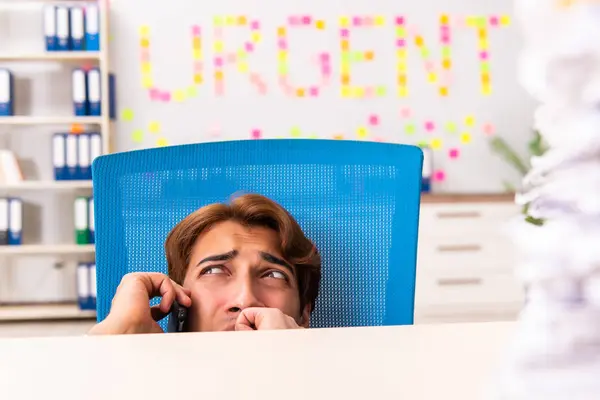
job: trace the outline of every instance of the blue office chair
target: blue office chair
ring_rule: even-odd
[[[381,143],[329,140],[249,140],[185,145],[126,152],[99,157],[93,164],[97,278],[97,319],[102,321],[110,311],[111,300],[122,277],[129,272],[140,271],[167,272],[167,267],[163,245],[169,231],[188,214],[207,204],[227,201],[235,192],[258,193],[277,201],[295,217],[309,238],[314,241],[322,256],[322,286],[311,322],[312,327],[336,327],[402,325],[413,324],[416,260],[422,160],[421,149],[411,146]]]

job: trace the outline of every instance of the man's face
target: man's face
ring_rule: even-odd
[[[188,331],[225,331],[234,329],[235,321],[241,310],[250,307],[263,307],[276,308],[296,320],[299,325],[308,327],[310,313],[307,305],[301,314],[299,295],[294,269],[282,256],[279,250],[278,234],[271,229],[259,227],[245,227],[237,222],[225,221],[214,226],[200,235],[193,248],[183,286],[191,290],[192,303],[188,323]]]

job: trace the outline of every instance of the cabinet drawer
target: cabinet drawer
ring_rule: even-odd
[[[480,204],[466,203],[464,204],[442,204],[422,205],[420,213],[420,218],[419,235],[424,238],[429,237],[442,237],[464,235],[493,234],[502,235],[504,231],[506,224],[512,219],[520,216],[520,208],[513,204]]]
[[[470,273],[466,270],[462,272],[439,274],[419,274],[416,291],[416,301],[421,306],[434,306],[438,305],[449,306],[454,305],[501,304],[522,302],[524,297],[523,290],[520,284],[512,274],[484,274]]]

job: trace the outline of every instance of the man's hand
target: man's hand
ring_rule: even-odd
[[[157,322],[168,314],[175,299],[184,307],[191,306],[190,291],[182,287],[163,274],[157,273],[131,273],[124,276],[113,298],[110,312],[106,319],[92,328],[89,333],[90,335],[109,334],[156,333],[163,333]],[[159,305],[150,307],[149,300],[158,296],[163,296]]]
[[[278,309],[274,308],[247,308],[242,310],[236,321],[235,328],[236,331],[251,330],[263,330],[286,329],[297,329],[301,328],[292,317],[288,316]]]

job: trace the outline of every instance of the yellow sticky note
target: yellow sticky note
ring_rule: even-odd
[[[467,132],[461,134],[460,139],[462,143],[467,144],[471,142],[471,134]]]
[[[325,22],[322,20],[317,20],[316,23],[316,28],[319,29],[325,29]]]
[[[131,140],[136,143],[140,143],[143,142],[144,133],[141,129],[137,129],[133,131],[131,135]]]
[[[200,50],[195,49],[194,51],[193,49],[193,59],[196,60],[201,60],[202,58],[202,51]]]
[[[279,61],[283,61],[287,60],[288,52],[284,50],[279,50],[278,53],[278,57]]]
[[[249,67],[247,63],[243,62],[239,62],[238,64],[237,62],[237,68],[239,72],[243,73],[247,73],[249,69]]]
[[[473,127],[475,124],[475,117],[471,115],[465,117],[465,125],[469,127]]]
[[[510,25],[510,16],[506,15],[504,15],[500,17],[500,23],[502,26],[506,26]]]
[[[485,85],[483,86],[482,87],[482,94],[488,96],[486,95],[491,95],[492,91],[492,89],[491,85]]]
[[[160,132],[161,128],[161,126],[160,122],[155,121],[151,121],[149,124],[148,129],[151,133],[155,134]]]
[[[365,91],[363,87],[357,86],[358,87],[354,87],[352,93],[354,98],[360,98],[364,97]]]
[[[215,52],[219,53],[223,51],[224,46],[223,41],[219,40],[216,40],[213,45],[214,49]]]
[[[150,27],[147,25],[141,25],[139,29],[139,35],[142,36],[148,36],[150,32]]]
[[[122,120],[128,122],[132,121],[134,118],[134,113],[132,109],[127,108],[127,109],[122,110],[121,117]]]
[[[382,16],[376,16],[374,20],[375,25],[377,26],[381,26],[385,24],[385,18]]]
[[[442,148],[442,140],[438,138],[435,138],[431,140],[430,145],[433,150],[438,150]]]
[[[183,90],[179,89],[173,92],[173,97],[174,101],[179,102],[181,102],[185,101],[185,94]]]
[[[357,136],[360,138],[365,138],[367,136],[368,132],[368,130],[364,127],[359,127],[357,130]]]
[[[153,87],[153,80],[151,76],[146,75],[142,77],[142,87],[148,89]]]
[[[398,88],[398,96],[401,97],[408,97],[408,88],[405,86]]]
[[[198,93],[197,87],[193,86],[189,86],[186,91],[188,97],[195,97],[199,94]]]
[[[152,68],[151,63],[149,62],[143,62],[142,61],[141,66],[142,73],[147,74],[151,72]]]
[[[165,137],[161,137],[157,139],[156,144],[157,147],[161,147],[168,146],[168,142]]]
[[[428,81],[431,83],[435,83],[437,80],[437,75],[435,73],[431,72],[429,73],[428,74]]]
[[[343,86],[341,89],[341,96],[345,98],[347,98],[351,97],[351,93],[352,93],[351,87],[347,86]]]
[[[293,127],[290,132],[291,137],[300,137],[301,135],[301,131],[299,127]]]
[[[256,43],[260,42],[261,38],[261,36],[260,32],[252,32],[251,38],[254,43]]]
[[[226,24],[229,25],[235,25],[236,21],[236,18],[232,16],[227,16],[226,19]]]
[[[340,17],[339,22],[340,26],[343,27],[347,27],[349,24],[349,18],[347,17]]]

